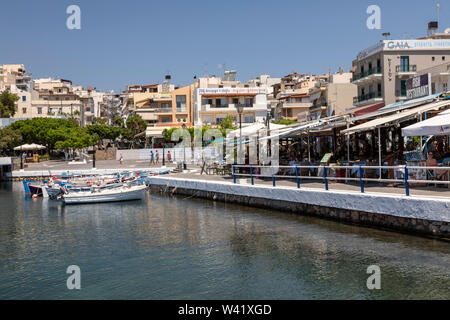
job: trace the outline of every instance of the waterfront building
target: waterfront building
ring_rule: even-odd
[[[31,74],[27,73],[23,64],[6,64],[0,66],[0,91],[8,90],[12,93],[16,94],[20,98],[17,102],[17,107],[16,112],[14,116],[16,118],[23,118],[28,116],[28,113],[31,109],[31,86],[30,88]]]
[[[38,117],[71,117],[81,119],[81,107],[82,105],[78,95],[73,92],[72,84],[72,80],[61,79],[44,78],[33,80],[33,87],[31,91],[31,109],[21,115],[23,117],[31,118]],[[18,116],[21,116],[19,112]]]
[[[375,111],[383,106],[407,99],[406,94],[406,79],[422,74],[425,70],[437,66],[450,60],[450,34],[434,34],[429,36],[420,38],[413,40],[384,40],[360,52],[352,63],[353,81],[358,87],[358,95],[354,101],[354,106],[350,111],[354,112],[363,109],[372,109],[371,112]]]
[[[274,86],[274,93],[279,102],[277,109],[278,117],[298,121],[305,121],[318,119],[322,117],[328,117],[347,113],[346,108],[353,103],[353,99],[357,94],[355,85],[351,83],[351,73],[344,73],[341,67],[340,71],[332,75],[328,74],[320,76],[294,73],[292,73],[283,78],[280,84]]]
[[[242,121],[243,124],[251,124],[257,122],[263,122],[267,117],[270,106],[266,97],[272,92],[272,87],[267,77],[259,78],[259,82],[255,81],[246,83],[242,83],[236,79],[237,71],[225,71],[223,78],[212,76],[198,79],[197,86],[195,90],[195,98],[194,121],[195,125],[217,125],[230,114],[236,123],[238,123],[238,114],[236,106],[243,106]]]

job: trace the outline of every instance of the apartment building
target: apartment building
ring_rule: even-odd
[[[407,79],[422,74],[424,70],[431,68],[444,63],[450,60],[450,34],[433,34],[433,35],[413,40],[384,40],[360,52],[352,63],[353,83],[358,86],[358,95],[355,99],[354,104],[354,111],[376,105],[381,106],[391,104],[406,99],[406,83]]]
[[[16,94],[20,98],[17,102],[17,108],[15,113],[14,118],[21,118],[25,117],[27,113],[31,108],[31,92],[30,88],[31,74],[27,73],[23,64],[6,64],[0,66],[0,91],[8,90],[12,93]]]
[[[81,118],[81,103],[78,96],[73,92],[72,85],[72,81],[64,79],[41,78],[33,80],[33,87],[31,91],[31,105],[30,109],[23,113],[23,117],[31,118],[38,117],[66,117]]]
[[[274,85],[274,95],[278,101],[278,105],[276,110],[277,114],[277,118],[281,118],[293,120],[307,120],[314,113],[317,117],[317,112],[321,111],[321,107],[323,103],[323,92],[328,81],[327,76],[319,76],[304,74],[299,74],[295,72],[282,78],[279,84]]]
[[[238,118],[238,113],[236,107],[243,106],[242,121],[243,125],[258,122],[262,122],[266,119],[269,109],[267,98],[268,93],[272,91],[272,88],[262,82],[257,83],[255,82],[242,83],[236,80],[237,71],[226,71],[223,77],[219,77],[211,76],[207,78],[199,78],[197,82],[197,86],[195,90],[195,100],[194,121],[196,125],[217,125],[230,114],[237,124]]]

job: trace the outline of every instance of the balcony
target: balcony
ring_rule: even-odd
[[[383,99],[382,92],[378,91],[380,92],[373,92],[359,96],[354,98],[354,105],[356,106],[360,106],[372,103],[383,101]]]
[[[242,106],[245,108],[252,108],[255,106],[252,104],[229,104],[221,105],[209,104],[205,104],[201,106],[201,111],[236,111],[236,106]]]
[[[283,104],[282,102],[281,108],[288,109],[302,109],[309,110],[309,109],[312,105],[312,103],[306,102],[308,103],[302,102],[284,102]]]
[[[353,81],[351,82],[358,83],[364,82],[370,80],[383,77],[382,76],[382,71],[381,67],[375,67],[377,68],[368,69],[370,70],[364,72],[358,73],[353,76]]]
[[[409,76],[417,74],[417,65],[397,65],[396,68],[396,72],[397,76]]]

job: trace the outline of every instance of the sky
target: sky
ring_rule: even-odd
[[[325,0],[304,1],[300,0],[188,0],[73,0],[7,1],[3,0],[1,5],[2,17],[0,21],[0,64],[25,64],[26,69],[35,78],[48,77],[70,79],[74,84],[95,87],[99,90],[114,90],[119,93],[129,84],[145,84],[162,83],[166,74],[171,74],[174,85],[186,85],[192,83],[194,76],[200,77],[208,74],[223,75],[223,69],[238,70],[238,80],[245,82],[262,74],[269,74],[273,77],[281,77],[292,72],[319,74],[336,71],[342,66],[347,72],[358,52],[382,40],[382,32],[391,32],[391,39],[408,39],[426,35],[427,22],[437,19],[436,4],[440,3],[440,31],[450,27],[450,0],[416,0],[343,0],[339,1]],[[69,5],[78,5],[81,10],[81,30],[69,30],[66,26],[67,15],[66,10]],[[368,5],[378,5],[381,10],[381,30],[369,30],[365,24],[369,16],[366,12]]]

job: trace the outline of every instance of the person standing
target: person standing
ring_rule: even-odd
[[[168,163],[171,163],[171,155],[169,150],[167,155]]]
[[[155,156],[156,160],[156,164],[159,164],[159,154],[157,149],[156,152]]]
[[[123,156],[124,155],[120,154],[120,158],[119,159],[120,165],[123,165]]]

